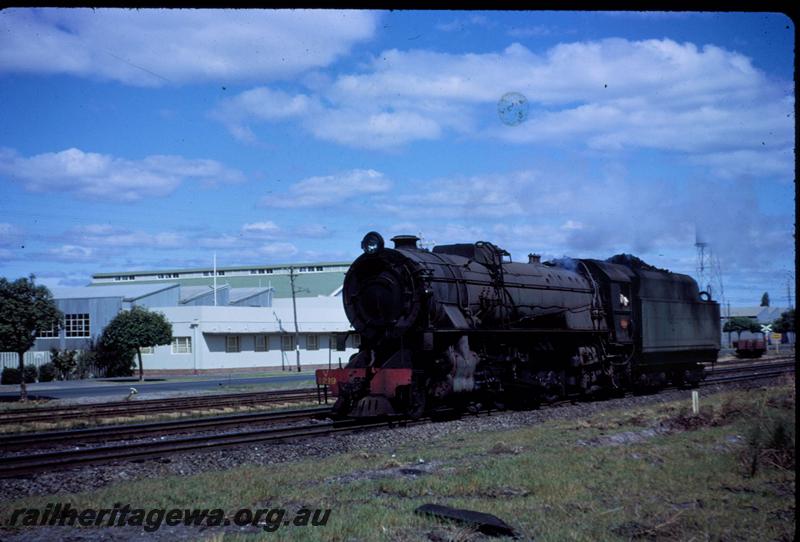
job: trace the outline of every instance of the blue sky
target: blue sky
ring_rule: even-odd
[[[10,278],[34,274],[47,286],[86,284],[94,272],[209,265],[215,251],[220,265],[348,260],[358,256],[360,239],[368,231],[421,234],[426,243],[493,241],[523,261],[527,254],[602,258],[628,251],[655,265],[695,275],[697,230],[720,261],[726,299],[734,305],[756,305],[767,290],[776,305],[785,306],[787,278],[794,284],[794,24],[785,15],[759,13],[238,11],[11,9],[0,12],[0,274]],[[497,112],[505,94],[523,95],[527,105],[521,122],[508,124]]]

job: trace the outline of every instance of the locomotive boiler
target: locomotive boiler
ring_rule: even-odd
[[[655,389],[670,383],[680,386],[697,386],[703,375],[702,363],[715,361],[720,347],[719,306],[691,277],[658,269],[630,255],[618,255],[606,261],[568,258],[544,263],[532,253],[527,263],[512,262],[507,251],[487,242],[435,246],[431,251],[417,247],[417,236],[394,236],[394,248],[385,247],[381,235],[370,231],[362,241],[363,254],[356,259],[345,276],[342,294],[345,312],[361,342],[359,350],[343,368],[316,371],[317,385],[327,387],[337,399],[334,408],[336,414],[363,417],[401,414],[415,416],[439,406],[501,405],[529,406],[567,396],[591,397],[639,389]]]

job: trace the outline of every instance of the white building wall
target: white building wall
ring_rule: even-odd
[[[289,315],[275,312],[275,307],[197,306],[179,306],[153,309],[164,313],[173,325],[173,337],[189,337],[191,341],[191,353],[179,353],[170,345],[156,347],[152,354],[143,354],[144,370],[173,370],[196,371],[260,367],[296,367],[296,354],[294,350],[286,351],[281,350],[283,335],[293,336],[293,318]],[[337,351],[333,332],[352,331],[341,307],[341,300],[337,298],[307,298],[298,305],[299,345],[301,366],[311,365],[346,364],[350,356],[358,351],[356,340],[352,336],[348,341],[346,351]],[[238,337],[239,352],[229,352],[226,348],[226,337]],[[256,336],[267,336],[268,351],[256,351]],[[317,349],[309,350],[308,335],[317,336]]]

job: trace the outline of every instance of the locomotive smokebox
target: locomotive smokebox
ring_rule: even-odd
[[[398,235],[391,238],[391,239],[395,244],[394,249],[418,249],[417,242],[419,241],[419,237],[412,235]]]

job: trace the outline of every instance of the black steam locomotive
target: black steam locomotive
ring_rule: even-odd
[[[369,232],[362,241],[363,254],[349,267],[342,293],[345,311],[354,329],[361,337],[360,349],[343,368],[316,371],[317,385],[327,387],[337,398],[334,410],[337,414],[361,417],[401,414],[415,416],[439,406],[497,405],[530,406],[568,396],[592,397],[639,389],[656,389],[670,383],[680,386],[696,386],[703,377],[703,362],[715,362],[720,346],[720,309],[691,277],[655,268],[628,254],[606,260],[570,259],[542,262],[533,254],[527,263],[513,263],[506,251],[490,243],[439,245],[430,250],[418,248],[416,236],[394,236],[395,249],[387,248],[378,232]]]

